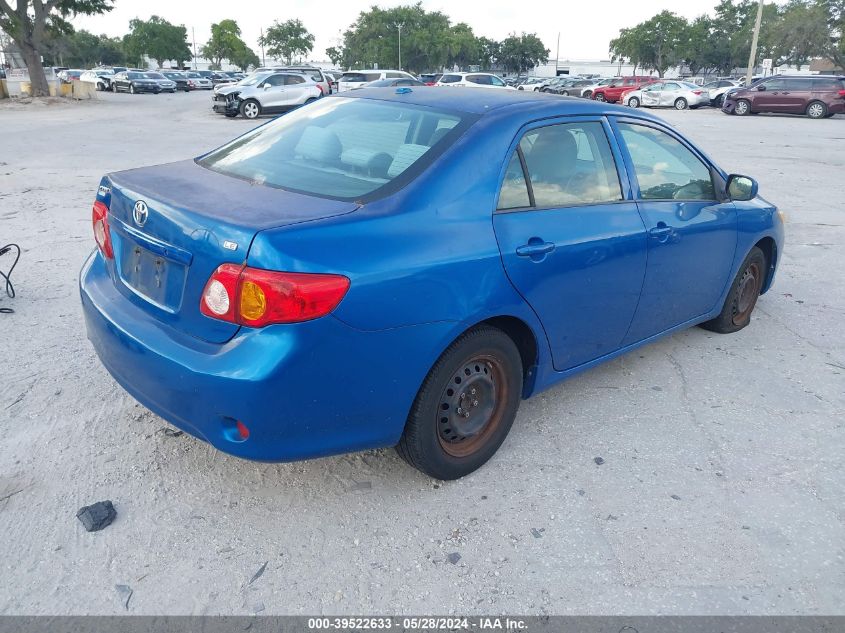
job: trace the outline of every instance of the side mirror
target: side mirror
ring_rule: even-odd
[[[761,85],[756,87],[757,91],[766,91],[766,87],[765,85]]]
[[[264,83],[262,87],[265,90],[269,90],[267,89],[271,88],[271,84],[268,83]]]
[[[758,190],[758,184],[756,180],[750,177],[737,174],[733,174],[728,177],[727,186],[727,193],[730,199],[734,201],[747,201],[752,199],[757,196]]]

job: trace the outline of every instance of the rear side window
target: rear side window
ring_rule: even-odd
[[[522,165],[520,159],[519,152],[514,152],[509,163],[500,191],[497,208],[500,210],[506,210],[531,206],[530,199]]]
[[[700,159],[674,137],[657,129],[640,125],[620,123],[619,128],[632,160],[642,199],[715,200],[715,191],[710,170]]]
[[[469,82],[482,85],[491,85],[490,77],[486,75],[468,75],[466,78]]]
[[[285,85],[293,85],[305,83],[305,78],[301,76],[295,75],[286,75],[284,78]]]
[[[812,89],[816,91],[836,91],[845,89],[845,80],[841,80],[834,78],[814,78],[812,81]]]
[[[254,184],[278,187],[314,195],[340,199],[359,200],[378,191],[399,178],[396,187],[409,180],[433,160],[475,120],[475,116],[413,105],[364,99],[327,98],[262,126],[199,159],[199,164],[215,171],[247,180]]]
[[[518,147],[524,156],[532,207],[551,208],[611,202],[623,199],[614,159],[602,125],[598,121],[552,125],[529,131],[522,138]],[[516,182],[512,181],[513,188],[516,192]]]
[[[796,91],[811,91],[812,82],[810,78],[791,78],[786,80],[786,89]]]
[[[461,81],[461,75],[443,75],[440,80],[441,83],[457,83]]]

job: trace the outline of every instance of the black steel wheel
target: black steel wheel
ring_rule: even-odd
[[[522,381],[522,361],[516,345],[504,332],[489,326],[480,326],[461,335],[440,357],[425,379],[416,398],[397,448],[398,453],[411,465],[434,478],[449,480],[465,476],[486,463],[501,445],[512,426],[521,397]]]
[[[720,333],[732,333],[744,328],[750,323],[750,318],[763,287],[768,269],[765,255],[761,249],[755,246],[751,250],[741,265],[727,296],[721,312],[716,318],[701,324],[706,329]]]

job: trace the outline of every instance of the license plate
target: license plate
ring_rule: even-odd
[[[139,245],[134,243],[130,240],[125,240],[121,261],[121,275],[125,283],[138,294],[155,304],[170,311],[176,311],[180,304],[186,269],[184,265],[174,262]]]

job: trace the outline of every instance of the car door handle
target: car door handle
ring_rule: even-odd
[[[674,232],[674,229],[663,222],[659,222],[656,227],[649,230],[649,235],[656,239],[659,243],[666,243]]]
[[[523,257],[534,257],[547,254],[555,249],[555,244],[550,242],[544,242],[536,238],[532,238],[527,244],[517,247],[516,252],[517,255]]]

